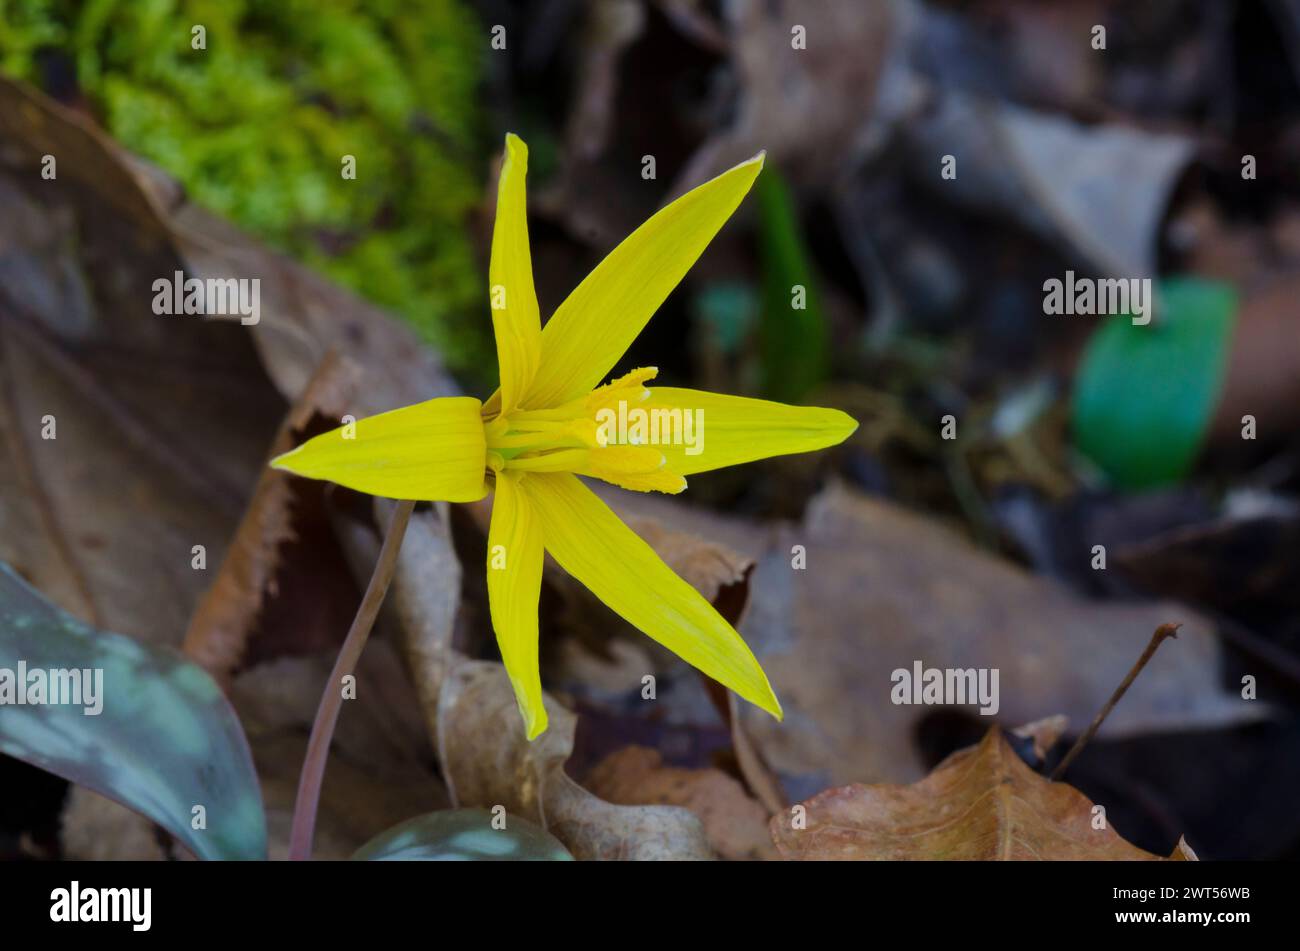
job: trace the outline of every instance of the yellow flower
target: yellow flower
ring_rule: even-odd
[[[340,429],[321,435],[271,462],[276,467],[371,494],[399,499],[471,502],[496,492],[489,532],[487,576],[491,618],[530,741],[547,728],[538,663],[538,607],[544,551],[629,623],[741,696],[780,719],[781,708],[757,660],[731,625],[576,477],[583,474],[638,491],[681,492],[687,475],[771,456],[819,449],[842,442],[858,425],[842,412],[649,384],[657,370],[644,367],[597,387],[745,196],[763,166],[761,154],[687,193],[651,217],[597,265],[542,327],[533,282],[525,205],[526,145],[507,134],[491,253],[489,294],[500,369],[500,389],[484,403],[469,397],[440,398],[358,420],[350,439]]]

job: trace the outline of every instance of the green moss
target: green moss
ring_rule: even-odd
[[[485,47],[485,31],[461,0],[330,0],[0,0],[0,67],[43,86],[50,61],[70,64],[78,85],[115,138],[178,177],[195,200],[411,321],[458,372],[494,378],[490,329],[482,311],[482,278],[468,238],[465,219],[482,195],[483,143],[476,104]],[[191,49],[191,30],[197,23],[206,29],[206,50]],[[356,156],[356,180],[340,176],[344,155]]]

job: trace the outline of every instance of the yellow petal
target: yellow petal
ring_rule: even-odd
[[[660,418],[659,439],[653,445],[665,454],[667,468],[684,476],[774,456],[812,451],[839,444],[858,428],[855,419],[836,409],[793,406],[775,402],[672,387],[653,387],[650,399],[638,405],[646,411],[672,414]]]
[[[613,250],[563,302],[542,330],[541,363],[522,403],[531,408],[558,405],[588,393],[608,374],[670,292],[674,289],[745,196],[763,165],[762,153],[687,193],[655,214]]]
[[[576,477],[568,474],[530,474],[520,486],[532,501],[542,527],[546,548],[560,565],[627,621],[692,665],[779,719],[782,712],[764,673],[742,638],[699,592],[673,572],[645,542],[629,528]]]
[[[478,399],[466,397],[451,397],[432,400],[366,418],[316,437],[272,461],[271,465],[310,478],[327,480],[367,494],[398,499],[473,502],[486,496],[485,472],[486,444]]]
[[[656,447],[640,447],[628,445],[620,445],[588,450],[585,462],[573,470],[579,474],[595,477],[612,484],[635,491],[657,491],[676,495],[686,488],[686,480],[679,474],[666,467],[664,454]]]
[[[501,379],[500,396],[503,411],[508,412],[515,407],[533,378],[539,362],[541,326],[532,272],[527,222],[525,182],[528,152],[523,140],[509,133],[506,137],[506,152],[499,179],[497,207],[492,242],[489,278],[490,302]]]
[[[538,611],[543,559],[543,545],[541,528],[528,498],[519,489],[520,474],[504,472],[498,474],[488,538],[487,581],[491,619],[505,667],[512,683],[529,741],[546,730],[548,720],[544,705],[539,670]]]

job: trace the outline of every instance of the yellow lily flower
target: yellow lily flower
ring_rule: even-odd
[[[350,435],[341,428],[318,436],[271,462],[278,468],[379,496],[409,500],[476,501],[496,490],[489,532],[487,577],[492,624],[531,741],[547,728],[538,663],[538,608],[544,551],[632,625],[744,698],[780,719],[782,710],[764,673],[742,638],[693,587],[679,577],[576,476],[591,476],[632,490],[680,493],[691,473],[840,444],[858,424],[839,410],[801,407],[680,388],[648,386],[657,370],[640,368],[597,387],[737,207],[763,167],[762,154],[727,171],[663,208],[614,249],[541,326],[532,273],[525,205],[526,144],[507,134],[490,260],[490,302],[500,369],[500,389],[484,403],[469,397],[439,398],[359,420]]]

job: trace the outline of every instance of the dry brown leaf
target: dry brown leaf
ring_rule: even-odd
[[[512,688],[501,664],[466,660],[455,666],[443,687],[435,723],[445,775],[451,780],[459,805],[498,806],[540,824],[559,839],[579,859],[620,860],[701,860],[714,858],[699,820],[687,810],[671,806],[610,804],[589,792],[563,772],[572,751],[576,717],[548,696],[546,705],[550,723],[547,733],[530,743],[526,740]]]
[[[236,323],[155,317],[148,312],[153,280],[181,266],[129,169],[91,126],[19,83],[0,78],[0,207],[0,446],[0,557],[64,609],[91,623],[156,644],[177,646],[210,575],[191,566],[199,544],[212,566],[221,558],[284,403],[268,382],[245,330]],[[159,854],[151,825],[137,814],[76,786],[65,803],[64,846],[68,854],[121,857]],[[59,155],[59,178],[44,181],[37,170],[44,153]],[[53,419],[55,439],[44,439],[45,421]]]
[[[784,859],[813,860],[1160,860],[1159,856],[1143,851],[1123,840],[1083,794],[1064,783],[1054,783],[1029,769],[1011,748],[997,728],[993,728],[979,745],[953,754],[923,780],[910,786],[856,784],[825,791],[804,803],[806,825],[797,828],[797,813],[775,816],[770,823],[773,838]]]
[[[603,3],[588,5],[582,40],[575,99],[567,124],[566,145],[570,160],[585,162],[598,157],[605,149],[611,133],[617,108],[618,72],[624,52],[644,31],[647,11],[640,0],[608,0]]]
[[[1170,197],[1194,153],[1194,142],[1186,136],[1153,133],[1120,125],[1087,126],[1065,118],[953,92],[940,98],[924,119],[909,126],[906,136],[912,159],[929,163],[934,155],[960,154],[961,170],[954,180],[942,180],[935,174],[924,179],[954,201],[1015,222],[1074,256],[1082,255],[1106,274],[1154,276],[1158,237]]]
[[[235,227],[187,201],[184,192],[170,176],[125,151],[82,114],[66,108],[23,83],[0,76],[0,127],[8,149],[0,159],[23,170],[24,177],[37,181],[42,154],[59,154],[59,183],[40,182],[41,193],[65,193],[85,208],[87,221],[116,229],[116,242],[106,256],[111,262],[151,254],[156,260],[138,261],[150,280],[184,266],[186,276],[259,278],[261,315],[257,325],[241,326],[236,318],[138,320],[140,302],[153,299],[149,284],[132,290],[129,327],[151,339],[166,337],[169,354],[184,358],[177,336],[197,337],[210,348],[214,338],[236,340],[243,349],[251,339],[273,384],[288,400],[297,398],[331,349],[346,353],[362,373],[351,414],[359,417],[459,391],[434,353],[421,344],[411,328],[305,267],[260,245]],[[225,428],[265,447],[270,441],[264,424],[251,429],[228,421]],[[249,393],[227,398],[226,410],[249,402]],[[225,463],[215,452],[207,465],[221,467]],[[121,217],[102,214],[105,205],[118,209]],[[162,380],[174,384],[178,372],[173,368]],[[95,281],[95,287],[114,286],[108,281]]]
[[[1244,415],[1255,417],[1259,439],[1276,440],[1295,432],[1300,420],[1300,336],[1295,327],[1295,300],[1300,288],[1300,277],[1290,274],[1269,282],[1244,298],[1238,317],[1222,395],[1214,419],[1213,436],[1220,444],[1240,446]]]
[[[184,201],[184,193],[170,178],[126,154],[85,116],[65,108],[24,84],[0,76],[0,277],[0,549],[0,557],[64,608],[93,624],[155,643],[178,645],[262,470],[276,424],[331,349],[345,350],[362,371],[357,400],[346,410],[360,416],[455,391],[436,359],[408,328],[284,258],[267,251]],[[262,320],[254,328],[221,318],[155,317],[147,311],[154,280],[179,270],[197,277],[238,275],[262,278]],[[69,796],[70,815],[93,814],[92,835],[103,841],[138,841],[153,835],[144,819],[79,788]],[[59,177],[48,182],[39,175],[42,155],[59,157]],[[193,569],[194,545],[204,545],[209,570]],[[57,422],[57,439],[41,438],[47,415]],[[105,833],[105,816],[117,816],[117,833]],[[74,819],[67,832],[74,849],[80,823]]]
[[[872,110],[876,85],[895,33],[898,3],[843,3],[832,0],[806,0],[800,3],[750,3],[725,5],[725,28],[740,89],[740,105],[733,125],[710,139],[693,157],[669,193],[677,195],[765,149],[773,162],[795,181],[824,184],[835,179],[847,162],[845,143],[854,143]],[[798,49],[792,43],[794,24],[806,29],[806,48]]]
[[[1074,723],[1088,724],[1128,672],[1155,628],[1166,621],[1183,620],[1178,642],[1151,662],[1104,724],[1099,736],[1116,738],[1154,731],[1210,727],[1259,719],[1266,711],[1223,691],[1218,682],[1219,647],[1210,624],[1183,605],[1152,602],[1093,602],[976,548],[941,524],[836,485],[812,501],[802,526],[757,527],[738,519],[698,513],[667,501],[621,492],[614,503],[621,512],[655,518],[668,528],[697,531],[758,563],[749,577],[749,604],[738,626],[771,679],[787,715],[782,724],[746,703],[738,703],[739,720],[792,801],[848,781],[909,782],[924,776],[926,765],[914,741],[919,723],[941,707],[896,705],[890,700],[891,672],[920,660],[928,667],[998,668],[1000,696],[999,722],[1022,725],[1057,710]],[[792,546],[806,548],[807,570],[792,569]],[[744,770],[752,789],[760,789],[761,777]]]
[[[664,766],[660,751],[635,745],[613,753],[591,770],[585,778],[584,785],[594,794],[610,802],[626,805],[653,804],[681,806],[691,811],[700,819],[711,847],[723,858],[733,860],[770,859],[776,856],[767,829],[769,814],[758,802],[749,797],[740,783],[718,769],[692,769]]]
[[[251,499],[212,584],[192,616],[183,645],[183,650],[224,684],[244,659],[248,640],[275,577],[283,544],[292,537],[293,480],[288,474],[264,466]],[[285,419],[267,455],[269,459],[294,448],[314,414],[331,420],[341,416],[356,385],[357,365],[329,355]]]
[[[1168,621],[1184,621],[1176,648],[1161,653],[1144,671],[1101,728],[1101,737],[1221,725],[1260,718],[1265,711],[1223,691],[1218,682],[1219,648],[1209,623],[1185,607],[1169,603],[1092,602],[976,549],[941,525],[836,487],[814,501],[801,528],[788,531],[776,549],[760,561],[751,578],[751,606],[740,628],[771,678],[788,715],[783,726],[742,705],[741,716],[765,758],[781,776],[793,799],[832,784],[854,781],[910,781],[925,768],[912,742],[918,723],[937,707],[893,704],[891,673],[920,661],[927,667],[999,670],[999,717],[1003,723],[1025,723],[1055,709],[1076,723],[1089,723],[1127,673],[1154,629]],[[792,571],[790,551],[795,543],[806,546],[808,570]]]
[[[248,336],[237,323],[155,317],[148,312],[153,280],[180,266],[159,223],[139,221],[144,199],[131,199],[117,158],[97,147],[94,133],[21,85],[0,78],[0,124],[7,146],[0,160],[0,269],[0,556],[66,609],[89,622],[155,643],[177,645],[209,576],[191,567],[193,545],[203,545],[212,564],[219,558],[258,471],[283,402],[266,380]],[[60,177],[46,182],[35,173],[43,147],[59,149]],[[44,438],[45,419],[52,417],[56,438]],[[148,591],[141,587],[141,578],[154,579]]]
[[[60,819],[60,844],[63,858],[76,861],[162,861],[168,858],[161,839],[152,823],[137,813],[108,798],[74,785]]]

